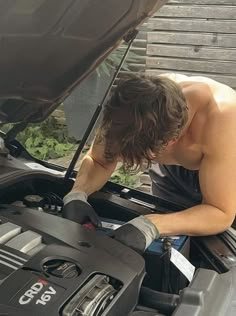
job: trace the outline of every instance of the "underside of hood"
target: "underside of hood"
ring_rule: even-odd
[[[26,0],[0,1],[0,119],[1,123],[32,122],[37,122],[42,120],[50,114],[71,92],[105,57],[112,50],[116,47],[125,34],[140,24],[166,2],[165,0]]]

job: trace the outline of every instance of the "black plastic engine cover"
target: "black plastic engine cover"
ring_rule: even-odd
[[[102,290],[101,284],[105,287],[114,289],[114,295],[110,295],[109,301],[102,315],[113,316],[128,315],[134,308],[137,303],[140,286],[145,273],[143,258],[129,248],[106,236],[101,235],[80,225],[62,218],[34,210],[13,206],[0,206],[0,216],[1,222],[0,227],[5,223],[14,223],[22,228],[22,232],[31,231],[42,236],[42,249],[33,255],[25,250],[21,251],[11,248],[12,243],[0,245],[0,276],[2,280],[0,286],[0,315],[22,316],[35,315],[64,315],[63,311],[76,295],[81,297],[95,278],[101,279],[94,292]],[[13,270],[8,273],[1,270],[1,261],[11,263]],[[16,265],[21,260],[22,264]],[[77,294],[81,291],[81,295]]]

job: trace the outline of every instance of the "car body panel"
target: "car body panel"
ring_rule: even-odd
[[[43,0],[25,1],[14,0],[0,2],[0,71],[1,75],[0,86],[0,121],[8,123],[25,121],[34,122],[42,120],[52,112],[71,92],[120,42],[123,37],[130,31],[135,28],[167,1],[160,0],[85,0],[81,1],[75,0]]]

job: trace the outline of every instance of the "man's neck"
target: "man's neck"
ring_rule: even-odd
[[[201,112],[206,109],[206,105],[209,103],[210,97],[208,86],[204,84],[200,84],[192,82],[184,82],[179,84],[186,99],[187,104],[188,108],[188,119],[186,124],[180,134],[179,139],[183,138],[192,128],[192,124],[195,120],[195,117]],[[202,96],[199,99],[198,96]]]

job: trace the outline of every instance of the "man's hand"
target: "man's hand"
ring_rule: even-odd
[[[116,240],[117,240],[141,254],[143,253],[155,239],[159,238],[159,232],[155,225],[147,218],[143,216],[139,216],[130,221],[123,225],[121,227],[114,231],[114,236]]]
[[[68,219],[79,223],[80,224],[91,223],[95,226],[97,227],[101,226],[101,223],[98,216],[95,212],[91,205],[87,202],[87,196],[85,192],[79,191],[72,191],[65,196],[63,200],[64,201],[64,205],[63,209],[62,214],[63,217]]]

